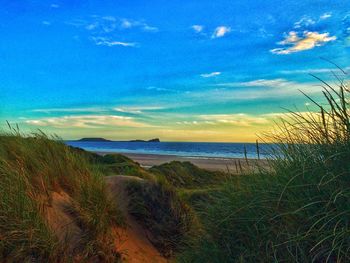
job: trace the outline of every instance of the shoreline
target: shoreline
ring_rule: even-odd
[[[173,161],[190,162],[200,168],[209,170],[214,171],[220,171],[231,172],[236,173],[240,162],[241,168],[246,169],[248,165],[251,166],[258,164],[256,163],[263,164],[268,162],[263,159],[247,159],[241,158],[219,157],[184,156],[172,155],[153,154],[137,153],[113,152],[109,152],[93,151],[96,153],[102,155],[115,153],[124,155],[128,157],[134,161],[139,163],[143,167],[147,169],[155,165],[159,165]]]

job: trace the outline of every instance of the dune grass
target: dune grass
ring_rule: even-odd
[[[89,162],[91,164],[105,175],[115,175],[117,174],[122,175],[126,175],[135,176],[146,179],[154,179],[154,175],[147,171],[146,169],[142,168],[140,164],[134,161],[126,156],[117,153],[113,153],[102,155],[95,153],[86,151],[80,148],[74,147],[69,147],[74,151],[85,157]]]
[[[350,262],[350,129],[349,90],[345,82],[340,80],[336,88],[324,82],[324,93],[326,104],[320,104],[309,98],[320,110],[316,113],[303,114],[296,112],[290,112],[272,138],[279,144],[273,150],[270,161],[271,170],[231,177],[222,187],[220,191],[216,191],[212,194],[210,203],[203,203],[199,214],[205,229],[206,234],[194,237],[187,250],[177,258],[179,262]]]
[[[0,184],[0,248],[0,261],[10,258],[14,262],[26,262],[34,258],[38,260],[48,259],[52,260],[60,252],[58,246],[58,240],[53,234],[47,226],[44,219],[40,216],[38,211],[40,208],[34,199],[29,197],[34,195],[35,189],[27,185],[27,179],[22,175],[20,171],[13,171],[5,161],[1,159],[0,168],[1,177]]]
[[[142,225],[150,232],[150,240],[165,257],[173,257],[175,253],[179,252],[183,247],[187,238],[195,233],[199,230],[198,222],[194,212],[189,205],[180,198],[175,188],[166,181],[160,179],[152,180],[134,181],[127,186],[127,191],[130,196],[129,209],[130,214],[134,216],[138,221]]]
[[[189,162],[172,161],[172,162],[167,163],[152,167],[149,171],[154,174],[159,178],[165,180],[173,186],[177,188],[184,188],[188,189],[195,188],[202,188],[208,186],[212,186],[220,182],[228,176],[226,173],[218,171],[210,171],[200,168]]]
[[[94,258],[107,262],[113,262],[119,256],[114,253],[114,241],[110,234],[110,225],[121,223],[122,219],[117,209],[108,197],[105,191],[105,184],[101,173],[92,169],[85,158],[54,138],[49,138],[41,132],[29,136],[23,135],[16,129],[9,134],[1,134],[0,139],[0,251],[0,261],[17,262],[69,262],[74,261],[75,256],[82,260]],[[68,194],[72,200],[71,212],[75,217],[84,234],[78,247],[77,255],[68,254],[66,245],[59,241],[49,225],[45,212],[52,202],[52,192],[63,192]]]
[[[103,170],[105,174],[110,175],[115,175],[115,174],[135,176],[146,179],[153,179],[154,177],[153,175],[146,170],[141,167],[139,163],[135,162],[129,158],[123,155],[114,153],[112,154],[107,154],[102,157],[99,161],[100,166]]]

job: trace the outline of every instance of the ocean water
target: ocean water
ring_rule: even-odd
[[[253,159],[258,158],[257,154],[256,143],[215,143],[193,142],[101,142],[79,141],[66,141],[66,144],[76,147],[82,148],[89,151],[102,152],[132,153],[145,154],[175,155],[184,157],[201,158],[209,157],[220,158],[244,158],[244,146],[247,152],[247,157]],[[260,158],[265,159],[273,144],[259,144]]]

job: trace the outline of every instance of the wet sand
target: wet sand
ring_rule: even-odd
[[[155,165],[159,165],[165,163],[173,161],[179,161],[183,162],[187,161],[192,163],[197,166],[204,169],[216,171],[222,171],[234,173],[238,173],[241,169],[246,169],[248,165],[251,167],[256,165],[257,161],[260,164],[266,164],[266,160],[258,160],[252,159],[246,160],[242,158],[226,158],[204,157],[187,157],[172,155],[145,154],[131,153],[126,153],[118,152],[124,155],[139,163],[143,168],[149,168]],[[106,154],[108,153],[102,152],[97,152],[100,154]]]

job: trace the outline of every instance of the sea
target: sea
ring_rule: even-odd
[[[109,141],[105,142],[87,141],[66,141],[66,144],[72,146],[81,148],[90,151],[98,152],[146,154],[163,155],[172,155],[184,157],[199,158],[245,158],[245,152],[248,159],[258,159],[256,158],[266,159],[271,151],[273,144],[259,144],[259,156],[258,156],[256,143],[235,143],[191,142],[131,142]]]

